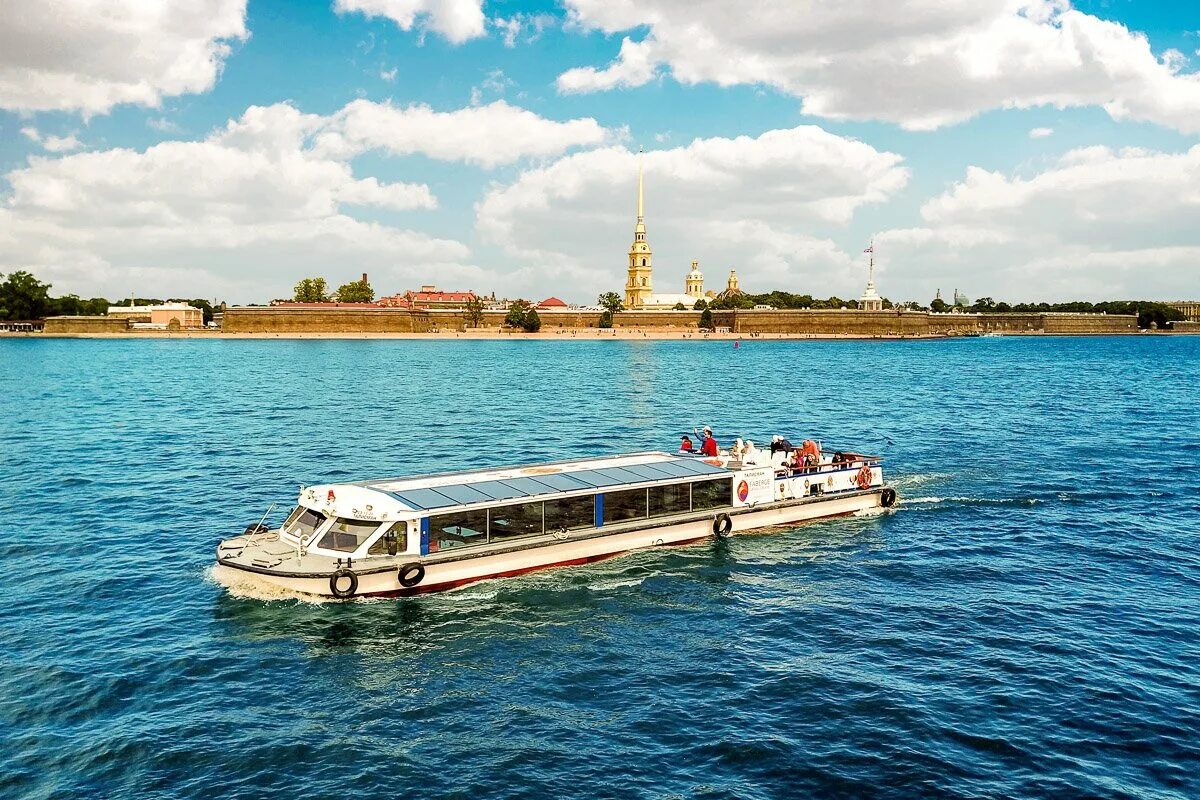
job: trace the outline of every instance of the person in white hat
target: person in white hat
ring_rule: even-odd
[[[712,430],[707,424],[702,430],[700,451],[703,456],[715,457],[719,455],[719,446],[713,437]]]

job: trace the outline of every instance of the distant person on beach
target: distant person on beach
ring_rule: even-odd
[[[713,437],[711,427],[705,426],[701,435],[701,446],[700,451],[703,456],[715,457],[719,455],[719,448],[717,442]]]

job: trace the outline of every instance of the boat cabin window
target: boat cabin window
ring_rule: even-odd
[[[631,490],[605,493],[604,497],[603,520],[607,524],[634,519],[643,519],[648,516],[647,495],[647,489]]]
[[[374,541],[368,549],[368,555],[389,555],[389,537],[394,544],[395,553],[402,553],[406,551],[408,546],[407,540],[408,530],[408,522],[398,521],[391,526],[384,534]]]
[[[690,501],[690,486],[685,483],[651,487],[649,491],[649,516],[662,516],[688,512],[691,508]]]
[[[545,501],[545,530],[551,532],[589,528],[595,526],[595,497],[591,495]]]
[[[487,540],[487,510],[477,510],[475,511],[463,511],[429,517],[429,553],[467,545],[485,544]]]
[[[489,529],[490,541],[501,541],[507,539],[543,534],[543,504],[538,502],[492,508]]]
[[[692,510],[705,510],[732,505],[732,493],[731,480],[726,478],[692,483]]]
[[[362,521],[339,517],[322,537],[318,546],[325,549],[347,552],[353,552],[380,528],[380,522],[374,521]]]
[[[308,538],[326,521],[327,516],[321,513],[299,505],[292,513],[284,524],[284,528],[287,532],[302,538]]]

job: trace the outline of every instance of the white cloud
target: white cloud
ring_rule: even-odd
[[[1161,153],[1133,148],[1117,151],[1102,146],[1066,152],[1055,165],[1029,178],[1017,178],[975,167],[969,167],[964,180],[922,206],[923,228],[887,231],[876,238],[882,258],[891,266],[898,285],[924,300],[939,285],[945,290],[955,284],[973,294],[1011,300],[1140,298],[1161,299],[1200,294],[1200,225],[1200,144],[1183,153]]]
[[[519,12],[508,18],[495,17],[489,20],[490,24],[500,32],[505,46],[509,48],[515,47],[519,39],[528,44],[538,41],[545,29],[556,23],[556,18],[549,14],[528,14]]]
[[[398,69],[394,67],[390,70],[380,70],[379,77],[383,80],[389,82],[393,82],[396,80]]]
[[[791,288],[808,291],[853,291],[861,280],[853,260],[817,231],[840,229],[862,205],[885,201],[905,185],[909,176],[899,156],[809,126],[748,137],[701,139],[682,147],[645,153],[647,223],[655,260],[655,289],[679,293],[691,259],[700,259],[710,288],[722,289],[729,267],[737,267],[744,289]],[[571,286],[575,295],[584,297],[623,286],[635,211],[637,155],[615,146],[567,156],[551,164],[523,172],[512,184],[491,189],[477,207],[477,227],[483,236],[526,265],[524,276],[530,287],[545,286],[552,276]]]
[[[1029,130],[1029,138],[1034,139],[1045,138],[1053,135],[1054,131],[1052,128],[1046,127],[1037,127]]]
[[[485,34],[485,19],[482,9],[482,0],[334,0],[333,8],[338,13],[361,13],[368,17],[383,17],[391,20],[403,30],[408,31],[415,28],[432,30],[456,45]]]
[[[21,133],[31,140],[39,144],[45,151],[56,153],[67,152],[83,148],[82,144],[73,133],[66,136],[43,135],[34,127],[28,126],[21,129]]]
[[[315,150],[337,157],[344,157],[378,148],[396,156],[420,153],[439,160],[462,161],[490,168],[528,156],[551,157],[573,147],[592,146],[607,142],[615,135],[590,118],[556,122],[502,101],[448,112],[438,112],[425,105],[396,106],[357,99],[330,118],[316,138]]]
[[[207,91],[213,86],[232,43],[246,39],[245,0],[166,0],[156,3],[120,0],[104,3],[102,9],[89,0],[57,0],[51,8],[42,0],[6,0],[0,4],[0,107],[19,111],[78,110],[86,114],[103,113],[124,102],[156,107],[163,97]]]
[[[802,98],[805,112],[836,119],[884,119],[911,129],[931,129],[964,120],[991,108],[1102,106],[1114,118],[1150,121],[1188,132],[1200,132],[1200,73],[1182,73],[1183,56],[1172,50],[1156,59],[1144,35],[1071,8],[1066,0],[916,0],[906,3],[832,3],[753,0],[737,4],[712,0],[565,0],[573,26],[613,34],[646,26],[648,32],[638,41],[626,37],[615,60],[604,68],[586,66],[566,71],[557,80],[561,92],[582,92],[643,85],[667,70],[680,83],[753,84],[770,86]]]
[[[213,295],[242,300],[261,300],[282,294],[304,274],[324,274],[338,282],[365,270],[378,275],[377,288],[391,292],[415,283],[454,279],[481,288],[492,273],[464,263],[470,252],[464,244],[401,227],[397,216],[435,209],[438,203],[427,185],[355,176],[349,161],[370,150],[493,166],[531,155],[557,155],[569,147],[603,139],[609,134],[592,120],[557,123],[503,103],[452,112],[435,112],[424,106],[396,107],[359,100],[330,115],[306,114],[287,103],[252,108],[198,141],[164,141],[145,150],[115,149],[56,157],[30,157],[28,164],[5,175],[11,191],[0,209],[0,272],[25,267],[56,283],[56,290],[88,294]],[[375,222],[355,216],[366,208]],[[44,138],[30,127],[25,136]]]

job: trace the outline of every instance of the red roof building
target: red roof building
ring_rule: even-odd
[[[442,291],[431,285],[424,285],[417,291],[408,291],[403,294],[380,298],[376,303],[381,306],[418,309],[461,308],[466,306],[468,302],[479,299],[473,291],[454,291],[448,292]]]
[[[569,307],[567,303],[556,297],[549,297],[537,304],[537,309],[564,309]]]

